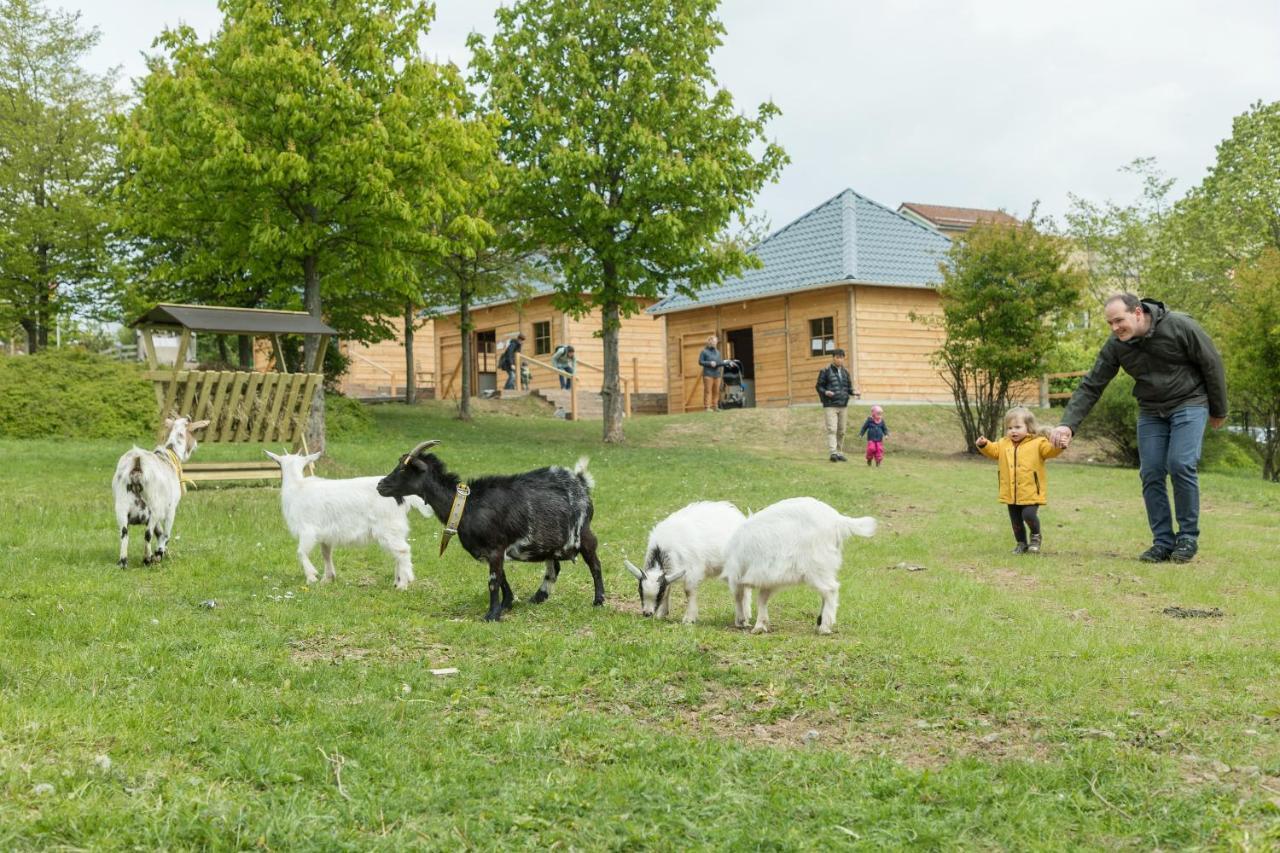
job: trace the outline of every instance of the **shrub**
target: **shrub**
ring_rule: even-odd
[[[143,375],[143,365],[117,361],[76,349],[60,348],[47,350],[32,356],[0,358],[0,436],[16,438],[37,438],[58,437],[133,439],[151,434],[156,425],[156,404],[151,384]]]
[[[1080,431],[1083,436],[1100,441],[1113,461],[1128,467],[1138,467],[1140,463],[1136,433],[1138,409],[1137,401],[1132,396],[1135,381],[1122,371],[1110,383],[1086,419],[1082,422]]]
[[[354,399],[332,392],[327,392],[325,396],[325,413],[326,435],[329,440],[357,438],[365,437],[374,434],[375,422],[366,405]]]
[[[1202,454],[1201,469],[1219,472],[1247,472],[1255,476],[1263,459],[1257,442],[1251,435],[1236,433],[1229,433],[1225,429],[1217,430],[1209,429],[1206,433]]]

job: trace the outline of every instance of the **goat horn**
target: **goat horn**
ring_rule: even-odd
[[[628,560],[624,559],[624,564],[628,571],[639,580],[643,580],[644,576],[643,572]]]
[[[408,454],[411,458],[417,456],[420,451],[433,447],[441,443],[441,440],[428,440],[420,443]]]

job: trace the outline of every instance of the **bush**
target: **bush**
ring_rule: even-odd
[[[1216,430],[1210,429],[1206,432],[1202,454],[1201,469],[1227,473],[1232,472],[1246,472],[1256,475],[1261,468],[1262,458],[1258,444],[1252,436],[1246,434],[1230,433],[1224,429]]]
[[[327,440],[359,438],[372,435],[375,430],[375,422],[366,405],[358,401],[341,395],[335,392],[325,392],[325,414],[326,434]]]
[[[0,436],[15,438],[44,438],[48,437],[134,439],[151,434],[156,425],[156,405],[151,383],[143,376],[144,366],[131,362],[122,362],[76,349],[60,348],[46,350],[35,355],[0,358]]]
[[[1140,463],[1137,440],[1137,427],[1138,405],[1132,395],[1134,380],[1122,371],[1110,383],[1080,428],[1082,436],[1102,442],[1111,460],[1124,466],[1137,468]]]

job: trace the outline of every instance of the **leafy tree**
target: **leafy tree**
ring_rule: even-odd
[[[944,280],[939,289],[942,315],[912,318],[940,328],[946,339],[933,357],[953,395],[969,452],[976,452],[976,437],[1001,435],[1003,414],[1011,403],[1011,392],[1019,383],[1031,381],[1043,372],[1046,359],[1055,346],[1055,321],[1061,313],[1078,305],[1083,283],[1082,275],[1067,264],[1068,243],[1043,231],[1030,219],[1018,226],[980,224],[959,238],[949,251],[947,261],[940,265]]]
[[[30,354],[46,346],[57,317],[68,318],[75,309],[92,314],[113,282],[113,267],[108,249],[109,220],[108,181],[113,152],[107,118],[122,102],[114,89],[115,73],[99,76],[86,73],[78,64],[99,39],[97,30],[81,31],[77,14],[46,11],[37,0],[0,0],[0,324],[22,326]]]
[[[497,27],[491,45],[472,35],[474,81],[483,86],[489,105],[505,119],[499,148],[523,177],[512,198],[529,230],[562,276],[556,281],[558,307],[576,313],[601,308],[604,361],[604,441],[623,441],[618,346],[621,319],[674,289],[690,294],[744,268],[753,261],[740,244],[721,237],[731,220],[743,217],[758,190],[787,162],[782,148],[763,139],[766,123],[779,112],[771,103],[762,104],[754,117],[736,113],[731,95],[718,87],[710,59],[726,30],[714,16],[718,0],[522,0],[497,11]]]
[[[1269,248],[1280,249],[1280,101],[1269,103],[1258,102],[1233,121],[1232,135],[1217,146],[1217,158],[1204,180],[1175,205],[1161,233],[1157,248],[1153,254],[1151,275],[1159,285],[1153,291],[1184,311],[1206,318],[1232,297],[1231,271],[1243,267]]]
[[[211,41],[202,44],[188,26],[165,31],[157,42],[163,53],[149,58],[149,73],[139,87],[139,104],[121,130],[126,176],[123,189],[130,228],[141,238],[155,275],[173,285],[200,286],[200,296],[219,303],[297,306],[325,319],[345,337],[373,343],[392,334],[384,316],[395,316],[418,291],[417,270],[422,258],[452,247],[439,231],[445,216],[469,192],[457,166],[478,153],[470,126],[458,115],[465,94],[457,71],[421,59],[417,44],[434,14],[430,4],[413,0],[219,0],[225,22]],[[310,345],[304,361],[314,361]]]
[[[1142,179],[1141,196],[1133,203],[1124,206],[1111,201],[1096,204],[1073,194],[1069,195],[1071,204],[1066,216],[1068,235],[1082,254],[1089,298],[1099,311],[1108,297],[1118,292],[1147,293],[1151,261],[1162,225],[1171,205],[1169,194],[1175,181],[1165,177],[1156,165],[1154,158],[1138,158],[1119,170]]]
[[[1220,306],[1215,322],[1215,331],[1220,340],[1228,374],[1228,388],[1235,404],[1247,415],[1248,423],[1262,429],[1263,478],[1280,482],[1280,249],[1266,248],[1258,259],[1241,267],[1235,277],[1235,291],[1231,301]]]

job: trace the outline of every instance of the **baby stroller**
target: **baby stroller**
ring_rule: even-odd
[[[728,359],[723,362],[722,383],[721,397],[719,403],[719,409],[744,408],[746,399],[741,361],[734,359]]]

